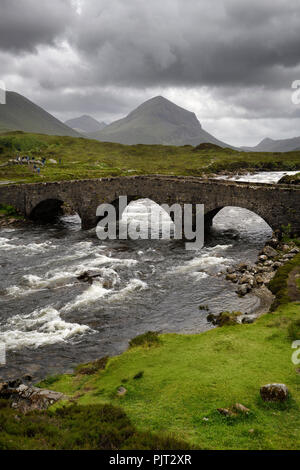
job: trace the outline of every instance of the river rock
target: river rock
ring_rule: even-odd
[[[247,263],[242,262],[238,264],[236,268],[239,272],[243,272],[247,271],[248,267]]]
[[[237,294],[241,296],[245,296],[248,293],[249,289],[248,285],[247,284],[244,284],[240,285],[236,291]]]
[[[236,273],[229,273],[226,275],[226,279],[231,281],[232,282],[236,282],[238,281],[238,277]]]
[[[291,249],[289,253],[296,254],[298,254],[300,251],[298,247],[295,247]]]
[[[283,265],[282,264],[280,261],[275,261],[277,262],[274,262],[272,267],[273,267],[274,270],[276,270]]]
[[[242,323],[245,324],[250,324],[254,323],[255,319],[256,321],[256,316],[254,315],[249,315],[245,316],[242,320]]]
[[[261,255],[265,255],[269,258],[273,258],[277,256],[278,256],[278,252],[275,249],[268,245],[266,245],[263,249],[261,253],[263,254]]]
[[[270,246],[275,249],[277,248],[279,244],[279,240],[275,237],[272,237],[271,239],[266,242],[266,245]]]
[[[264,282],[263,278],[262,277],[258,275],[257,277],[256,275],[256,282],[258,285],[262,285]]]
[[[260,392],[261,398],[265,401],[282,402],[287,400],[289,392],[287,386],[284,384],[276,383],[272,383],[263,386],[260,388]]]
[[[228,267],[226,271],[227,271],[228,274],[232,274],[235,273],[235,268],[233,266],[229,266],[231,267]]]
[[[283,255],[282,259],[284,260],[288,260],[291,259],[295,256],[294,254],[289,252],[289,253]]]
[[[263,262],[267,260],[268,258],[265,254],[261,254],[263,255],[260,255],[258,259],[259,259],[259,261]]]

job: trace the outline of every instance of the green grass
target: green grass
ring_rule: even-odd
[[[53,385],[55,389],[71,395],[78,394],[78,403],[85,405],[109,403],[115,406],[121,405],[133,424],[141,431],[169,433],[201,449],[300,449],[300,377],[291,361],[291,349],[290,326],[295,319],[300,320],[300,304],[289,304],[282,307],[274,314],[265,315],[254,324],[229,326],[215,329],[199,335],[160,335],[161,345],[155,348],[131,348],[120,356],[110,359],[105,370],[88,378],[75,375],[66,375]],[[288,386],[291,395],[289,401],[283,405],[266,404],[260,399],[259,388],[268,382],[283,382]],[[219,414],[216,408],[227,408],[237,402],[241,403],[252,410],[248,416],[241,415],[235,418],[227,418]],[[127,390],[126,396],[118,397],[116,391],[123,382]],[[138,381],[134,379],[141,369],[144,373]]]
[[[110,176],[148,174],[185,175],[199,176],[227,170],[237,171],[241,169],[258,170],[291,170],[300,169],[300,152],[278,153],[251,153],[208,146],[202,146],[198,149],[189,145],[180,147],[159,145],[136,145],[130,146],[113,143],[108,143],[79,138],[51,136],[39,134],[26,134],[19,131],[0,135],[0,181],[27,182],[48,181],[103,177]],[[28,155],[37,158],[46,157],[48,161],[45,168],[41,168],[41,175],[34,174],[32,169],[26,165],[16,165],[8,163],[9,159],[14,158],[18,152],[21,156]],[[57,161],[61,160],[61,164],[49,163],[50,158]]]

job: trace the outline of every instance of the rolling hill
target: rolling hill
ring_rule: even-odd
[[[6,104],[0,104],[0,132],[11,131],[18,131],[16,130],[32,133],[36,133],[54,135],[79,137],[81,135],[74,130],[73,130],[44,110],[20,94],[13,92],[6,92]]]
[[[66,121],[65,124],[66,125],[71,128],[83,134],[97,132],[102,130],[108,125],[104,122],[100,122],[93,118],[93,117],[86,115],[82,115],[82,116]]]
[[[295,138],[276,140],[268,138],[263,139],[259,144],[254,147],[243,147],[243,149],[247,151],[260,152],[286,152],[299,150],[300,146],[300,137],[295,137]]]
[[[195,146],[205,142],[213,143],[222,147],[231,147],[207,132],[203,129],[195,114],[180,107],[161,96],[157,96],[145,102],[128,114],[128,116],[112,123],[99,132],[90,133],[88,137],[103,141],[112,142],[130,145],[141,144],[155,144],[174,145],[178,146],[190,144]]]

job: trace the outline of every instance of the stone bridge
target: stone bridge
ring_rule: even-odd
[[[159,204],[205,204],[205,221],[206,227],[210,226],[214,217],[223,207],[234,206],[245,208],[261,216],[273,230],[278,229],[290,223],[294,233],[300,234],[300,186],[254,183],[245,183],[221,180],[203,179],[196,177],[178,177],[155,175],[152,176],[143,176],[121,177],[41,183],[0,185],[0,203],[12,205],[25,216],[32,219],[45,219],[49,222],[60,214],[62,205],[66,203],[81,216],[82,229],[91,229],[97,225],[96,208],[103,203],[113,203],[116,207],[119,196],[127,196],[129,202],[141,198],[148,198]]]

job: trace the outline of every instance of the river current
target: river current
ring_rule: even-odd
[[[86,232],[80,230],[80,219],[76,215],[62,218],[57,225],[29,225],[23,228],[5,228],[0,231],[0,344],[6,348],[6,365],[0,366],[0,380],[29,374],[37,379],[60,372],[69,372],[76,364],[90,361],[108,355],[115,355],[125,350],[131,338],[147,331],[186,333],[197,333],[213,327],[206,321],[207,311],[198,309],[205,304],[213,314],[225,310],[240,310],[249,313],[259,306],[259,300],[253,293],[241,298],[235,293],[236,287],[220,274],[229,266],[241,261],[255,262],[258,253],[271,233],[270,227],[257,215],[247,210],[234,207],[226,207],[215,216],[213,231],[203,249],[196,251],[187,251],[182,242],[172,240],[102,241],[98,239],[94,230]],[[150,209],[157,216],[161,210],[157,205],[147,200],[141,200],[130,204],[124,217],[130,220],[142,221],[148,218]],[[285,172],[271,172],[234,178],[243,181],[276,182]],[[102,274],[91,284],[80,281],[76,278],[85,271]],[[166,213],[163,219],[163,224],[171,224]]]

